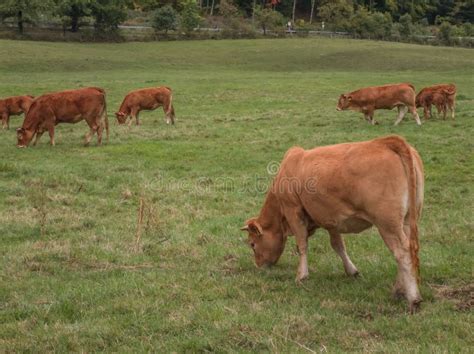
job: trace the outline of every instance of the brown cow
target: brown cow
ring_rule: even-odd
[[[86,134],[85,145],[89,144],[94,133],[97,133],[99,146],[102,140],[102,133],[105,125],[107,136],[107,142],[109,137],[108,119],[106,109],[106,97],[104,89],[93,87],[85,88],[46,94],[41,96],[34,100],[24,120],[22,127],[17,129],[18,147],[27,147],[35,135],[36,136],[33,146],[37,143],[42,134],[47,130],[49,133],[51,145],[55,146],[54,135],[55,124],[64,123],[76,123],[85,119],[91,130]]]
[[[377,109],[392,109],[397,107],[398,111],[398,117],[394,125],[398,125],[408,110],[414,117],[418,125],[422,125],[416,109],[415,100],[416,93],[413,85],[406,83],[396,84],[363,88],[340,96],[337,107],[338,111],[349,109],[362,112],[369,123],[373,124],[378,124],[373,118],[374,111]]]
[[[23,96],[19,96],[9,97],[4,99],[0,99],[0,118],[2,119],[2,123],[3,129],[9,129],[9,124],[10,116],[15,115],[20,115],[24,112],[26,114],[30,107],[35,97],[28,95]]]
[[[421,301],[418,285],[419,280],[418,237],[417,222],[420,216],[423,203],[423,191],[424,179],[422,162],[416,150],[400,136],[390,136],[368,141],[334,145],[305,150],[299,147],[293,147],[286,154],[258,217],[249,219],[242,229],[248,231],[248,242],[253,250],[257,267],[275,264],[282,254],[288,235],[295,235],[299,253],[298,282],[308,277],[307,252],[307,240],[319,227],[329,231],[331,246],[343,261],[345,272],[349,275],[357,275],[358,271],[347,254],[341,234],[362,232],[375,224],[385,243],[394,255],[398,265],[398,274],[394,289],[394,295],[403,295],[407,298],[411,312],[415,311]]]
[[[135,119],[136,125],[139,125],[139,113],[143,110],[154,110],[162,106],[165,114],[167,124],[174,124],[175,120],[175,114],[172,102],[172,90],[168,87],[158,87],[154,88],[147,88],[131,91],[125,97],[120,107],[119,111],[115,113],[119,124],[124,124],[129,116],[131,116],[131,118],[128,125],[130,126],[133,120]]]
[[[416,99],[416,107],[423,107],[424,114],[424,118],[427,119],[432,116],[431,111],[431,107],[433,104],[437,108],[438,114],[443,113],[443,119],[446,119],[446,114],[448,107],[451,112],[451,118],[455,120],[455,110],[456,86],[453,84],[440,84],[424,88],[417,94]]]

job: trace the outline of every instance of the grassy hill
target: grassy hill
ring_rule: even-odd
[[[473,235],[474,50],[363,41],[319,39],[262,40],[107,44],[74,44],[15,41],[0,41],[0,97],[27,93],[34,95],[76,87],[99,86],[106,89],[110,122],[127,91],[143,87],[165,85],[173,88],[177,125],[166,126],[163,111],[141,113],[142,126],[129,128],[112,124],[109,145],[82,147],[86,124],[57,126],[56,147],[49,147],[47,133],[35,148],[17,149],[15,131],[23,119],[12,117],[10,131],[0,131],[0,349],[7,351],[179,351],[294,351],[458,351],[472,347]],[[317,231],[310,241],[310,278],[302,287],[295,284],[297,261],[292,238],[277,266],[262,271],[254,268],[252,255],[239,229],[246,219],[257,214],[272,176],[266,167],[280,161],[288,148],[297,144],[306,148],[335,143],[364,140],[393,133],[402,135],[419,150],[425,165],[425,207],[420,227],[423,310],[417,315],[408,316],[405,303],[392,300],[389,294],[396,275],[395,261],[375,230],[345,237],[348,252],[362,275],[357,279],[347,278],[325,231]],[[409,113],[398,127],[392,126],[397,112],[376,111],[379,126],[369,126],[357,112],[335,112],[338,95],[364,86],[409,81],[419,89],[433,83],[455,82],[459,89],[456,121],[431,119],[418,128]],[[140,199],[143,205],[143,224],[139,242],[136,238]]]

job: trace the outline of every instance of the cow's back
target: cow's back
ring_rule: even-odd
[[[88,116],[95,115],[99,115],[105,107],[105,91],[98,88],[92,87],[82,89],[61,91],[42,95],[33,101],[25,119],[26,126],[23,128],[27,128],[31,125],[35,125],[39,122],[48,121],[53,124],[60,122],[65,122],[74,123],[79,121]]]
[[[169,94],[171,89],[164,87],[153,87],[151,88],[145,88],[132,91],[127,94],[121,106],[120,111],[124,112],[133,108],[141,110],[154,109],[164,102],[163,95]]]
[[[400,84],[388,85],[369,87],[360,89],[351,93],[350,93],[353,103],[362,107],[365,106],[372,106],[376,109],[392,108],[399,105],[414,105],[415,101],[415,95],[414,86],[408,83],[404,83]]]
[[[402,145],[405,141],[398,137],[387,137],[366,142],[350,143],[321,147],[305,151],[301,154],[287,156],[297,162],[297,166],[285,159],[281,166],[292,166],[297,168],[288,175],[297,180],[302,189],[297,198],[310,213],[321,215],[322,220],[326,222],[337,215],[348,215],[358,210],[364,210],[368,212],[375,212],[381,198],[402,204],[407,201],[402,198],[407,197],[408,184],[406,172],[401,158],[390,146],[388,139],[399,139]]]

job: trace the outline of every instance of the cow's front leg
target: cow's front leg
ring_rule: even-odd
[[[352,276],[357,276],[359,273],[357,269],[352,262],[347,254],[345,245],[343,240],[341,234],[334,230],[329,231],[330,237],[330,242],[333,249],[340,257],[342,259],[344,268],[347,275]]]
[[[425,120],[428,120],[430,117],[430,113],[427,105],[423,106],[423,115]]]
[[[308,231],[305,223],[300,211],[294,211],[287,214],[287,221],[296,239],[297,246],[299,254],[299,262],[296,280],[298,283],[305,279],[309,276],[307,255],[308,245]]]
[[[9,129],[9,115],[5,113],[5,114],[2,115],[2,128],[5,129]]]
[[[364,112],[364,117],[367,121],[367,122],[371,124],[372,122],[371,123],[371,118],[368,113]]]
[[[139,117],[139,113],[138,111],[135,115],[135,121],[137,126],[140,125]]]
[[[44,129],[43,131],[38,131],[35,136],[34,143],[33,141],[33,146],[37,146],[36,145],[43,134],[44,133]]]
[[[304,279],[308,278],[309,274],[308,266],[307,253],[307,246],[308,242],[307,241],[308,239],[307,232],[303,233],[305,234],[295,235],[296,237],[297,246],[299,251],[299,262],[297,275],[296,280],[299,282],[303,281]]]

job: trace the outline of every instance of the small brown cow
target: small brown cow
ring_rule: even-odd
[[[408,83],[403,83],[399,84],[395,84],[363,88],[346,94],[341,94],[336,110],[340,111],[349,109],[362,112],[369,123],[373,124],[378,124],[373,117],[374,111],[378,109],[392,109],[397,107],[398,111],[398,117],[394,125],[398,125],[408,110],[414,117],[418,125],[422,125],[416,109],[415,100],[416,95],[414,86]]]
[[[4,99],[0,99],[0,118],[2,119],[2,123],[3,129],[9,129],[9,124],[10,116],[19,115],[23,113],[27,113],[35,97],[28,95],[23,96],[19,96],[9,97]]]
[[[416,107],[423,107],[424,117],[426,120],[432,116],[431,109],[432,104],[437,108],[438,114],[443,113],[443,119],[446,119],[446,115],[448,107],[451,112],[451,118],[455,120],[455,111],[456,86],[453,84],[440,84],[424,88],[417,94],[416,99]]]
[[[119,124],[124,124],[129,116],[132,116],[128,124],[130,126],[133,120],[139,125],[139,111],[146,110],[150,111],[162,106],[165,114],[167,124],[175,124],[175,114],[172,102],[172,90],[168,87],[157,87],[155,88],[147,88],[131,91],[125,97],[120,107],[119,111],[115,113]]]
[[[89,144],[95,132],[97,134],[99,146],[102,140],[102,133],[105,126],[107,134],[107,142],[109,137],[109,131],[107,114],[106,109],[106,95],[104,89],[93,87],[51,93],[43,95],[34,100],[24,120],[22,127],[17,129],[17,147],[27,147],[35,135],[34,146],[45,131],[49,131],[50,141],[51,145],[55,145],[54,135],[55,125],[62,123],[75,123],[85,120],[90,127],[90,131],[86,134],[85,145]]]
[[[347,254],[341,233],[359,233],[375,225],[387,246],[393,254],[398,264],[398,273],[394,288],[394,295],[407,297],[411,313],[416,310],[421,300],[418,284],[419,280],[418,235],[417,223],[422,210],[424,178],[422,161],[416,150],[401,137],[395,135],[362,142],[333,145],[307,150],[297,147],[291,148],[285,155],[258,217],[248,219],[242,230],[248,231],[248,242],[254,253],[255,262],[258,267],[275,264],[282,254],[288,236],[295,235],[299,256],[297,282],[308,277],[307,252],[307,240],[319,227],[329,231],[331,246],[343,261],[345,272],[351,276],[357,275],[358,271]]]

